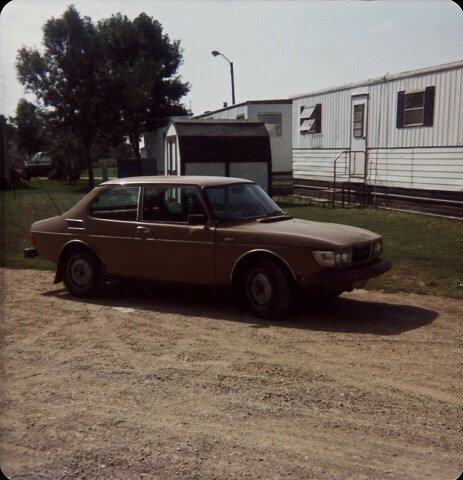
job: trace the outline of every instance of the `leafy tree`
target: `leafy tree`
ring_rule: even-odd
[[[17,104],[16,115],[14,119],[14,123],[16,128],[16,136],[19,148],[27,153],[31,157],[33,153],[46,150],[48,147],[45,130],[45,119],[42,112],[33,104],[22,98]]]
[[[113,102],[118,110],[120,127],[129,140],[136,158],[140,158],[139,143],[142,133],[159,125],[166,117],[174,115],[185,115],[188,111],[181,105],[180,100],[189,90],[189,83],[183,83],[176,73],[182,62],[182,52],[179,41],[170,41],[159,22],[143,13],[132,21],[119,13],[98,23],[98,27],[104,47],[108,77],[111,81],[111,89],[114,93]]]
[[[185,114],[186,110],[180,103],[181,97],[187,93],[189,88],[188,83],[182,83],[176,72],[182,61],[182,54],[179,41],[171,42],[159,23],[143,13],[132,21],[119,13],[94,25],[89,17],[81,17],[74,6],[70,6],[61,18],[48,20],[43,27],[43,54],[36,49],[23,48],[18,51],[16,66],[19,79],[26,89],[36,95],[39,108],[45,112],[55,138],[67,144],[62,149],[73,152],[73,170],[87,168],[89,175],[89,187],[94,187],[93,164],[100,147],[121,144],[124,136],[129,137],[135,156],[140,157],[139,141],[143,132],[156,126],[168,116]],[[53,149],[59,148],[55,140]]]
[[[52,18],[45,23],[43,30],[43,43],[45,48],[43,54],[34,49],[23,48],[18,51],[16,66],[19,79],[26,89],[35,94],[40,104],[45,107],[50,121],[60,124],[64,132],[72,132],[82,154],[80,168],[87,168],[89,175],[89,188],[94,187],[93,168],[94,155],[93,148],[98,138],[106,136],[111,127],[117,119],[111,107],[112,103],[102,67],[102,44],[97,31],[90,18],[86,17],[82,18],[74,7],[70,6],[59,19]]]
[[[14,118],[10,117],[8,118],[4,117],[6,116],[0,115],[0,123],[2,126],[2,132],[4,133],[5,137],[5,143],[7,143],[11,141],[16,141],[17,139],[17,129],[15,125]],[[2,141],[3,143],[3,139],[2,137]]]

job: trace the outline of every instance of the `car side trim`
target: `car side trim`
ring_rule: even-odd
[[[296,275],[293,269],[286,260],[279,255],[274,252],[270,250],[262,249],[253,249],[241,255],[235,262],[231,271],[229,279],[231,283],[232,282],[235,271],[240,262],[246,257],[252,254],[256,254],[261,253],[270,255],[282,262],[288,269],[293,279],[297,281]]]

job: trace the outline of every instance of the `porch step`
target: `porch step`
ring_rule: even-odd
[[[306,200],[311,204],[317,204],[324,207],[326,205],[328,205],[332,203],[333,202],[329,199],[327,199],[316,197],[304,196],[300,198],[302,198],[305,200]]]
[[[322,189],[318,191],[319,198],[322,199],[327,199],[328,201],[332,201],[335,194],[339,192],[339,190],[327,189]]]

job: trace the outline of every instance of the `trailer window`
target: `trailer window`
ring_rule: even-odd
[[[363,104],[354,105],[353,131],[353,136],[356,137],[363,137],[364,135],[364,121],[365,105]]]
[[[404,125],[423,125],[424,109],[424,91],[418,91],[420,92],[405,93],[404,120]]]
[[[431,86],[423,90],[406,92],[407,91],[402,91],[398,92],[397,103],[397,128],[424,126],[433,126],[433,121],[434,101],[435,87]]]
[[[299,129],[301,133],[321,133],[321,104],[317,104],[313,106],[301,106],[300,109],[300,116],[299,114],[300,125]]]

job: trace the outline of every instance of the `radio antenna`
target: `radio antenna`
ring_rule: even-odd
[[[58,206],[45,186],[45,184],[41,181],[40,177],[37,177],[39,181],[39,182],[47,194],[50,200],[58,212],[58,213],[61,217],[62,213]]]

